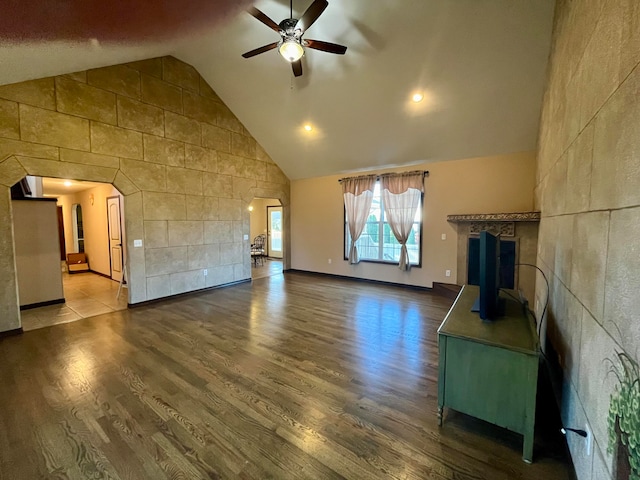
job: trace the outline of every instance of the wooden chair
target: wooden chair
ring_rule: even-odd
[[[266,254],[265,248],[266,240],[266,234],[260,234],[254,238],[253,242],[251,245],[251,256],[253,260],[254,266],[258,266],[258,261],[262,266],[264,263],[264,258]]]

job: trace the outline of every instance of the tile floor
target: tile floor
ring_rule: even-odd
[[[63,277],[63,285],[66,303],[54,305],[21,311],[22,327],[24,331],[32,330],[58,324],[66,323],[101,314],[127,309],[128,294],[126,287],[122,289],[119,299],[116,299],[119,283],[105,277],[90,272],[70,274],[64,272]]]

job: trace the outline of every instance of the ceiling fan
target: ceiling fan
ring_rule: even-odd
[[[280,41],[269,44],[242,54],[243,58],[249,58],[273,49],[278,48],[280,55],[292,64],[293,74],[297,77],[302,75],[302,69],[301,58],[304,54],[305,47],[335,54],[345,54],[347,46],[327,42],[302,38],[307,29],[313,24],[328,6],[328,2],[324,0],[315,0],[304,13],[300,19],[293,18],[292,4],[293,0],[290,0],[290,18],[282,20],[278,25],[265,14],[253,6],[247,12],[267,26],[278,33],[281,37]]]

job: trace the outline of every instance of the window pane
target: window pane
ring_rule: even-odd
[[[361,235],[356,243],[360,260],[368,260],[395,263],[399,261],[401,247],[390,228],[389,224],[385,222],[382,197],[379,182],[375,186],[374,193],[368,219]],[[421,239],[420,238],[420,227],[422,219],[422,202],[420,202],[415,217],[413,227],[407,242],[407,250],[411,264],[419,264]],[[347,223],[345,223],[345,257],[348,257],[351,241]]]

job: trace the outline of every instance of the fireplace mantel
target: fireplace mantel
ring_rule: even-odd
[[[456,277],[458,285],[467,283],[468,273],[468,257],[469,239],[477,237],[481,231],[486,230],[494,234],[499,234],[503,240],[516,242],[516,262],[522,264],[535,264],[537,252],[537,241],[540,218],[540,212],[515,212],[511,213],[461,214],[447,216],[447,221],[455,225],[457,236],[457,268]],[[521,289],[529,300],[533,301],[535,289],[535,270],[531,268],[523,268],[516,271],[516,289]]]
[[[515,213],[499,213],[477,214],[471,214],[447,215],[447,221],[455,223],[466,222],[540,222],[540,212],[517,212]]]

